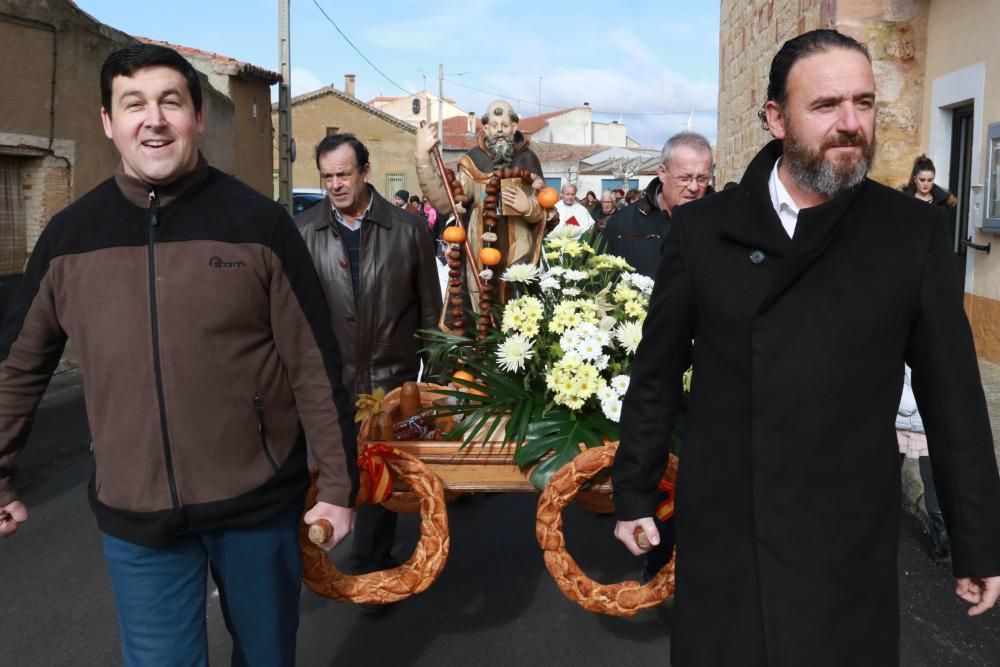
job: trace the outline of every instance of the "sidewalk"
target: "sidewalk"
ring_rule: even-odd
[[[1000,366],[980,359],[979,365],[992,428],[994,449],[999,463],[1000,461]],[[920,515],[926,515],[922,499],[923,489],[915,460],[906,459],[903,466],[903,484],[904,506],[907,510]]]

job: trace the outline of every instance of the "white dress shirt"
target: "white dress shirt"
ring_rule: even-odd
[[[781,157],[776,162],[769,179],[769,191],[772,204],[788,236],[793,237],[800,208],[794,201],[781,181],[778,174],[778,169],[781,162]]]

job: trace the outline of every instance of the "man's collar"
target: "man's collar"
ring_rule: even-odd
[[[180,176],[169,184],[152,185],[125,173],[123,165],[120,161],[113,173],[116,184],[123,195],[128,201],[141,208],[148,208],[150,204],[149,192],[155,190],[159,207],[168,205],[190,191],[194,190],[202,184],[208,176],[209,171],[207,162],[199,151],[198,161],[194,169]]]
[[[799,214],[800,208],[791,196],[782,182],[780,177],[779,170],[780,165],[783,158],[779,157],[775,163],[769,178],[769,190],[773,205],[776,211],[780,213],[783,209],[787,209],[796,216]]]
[[[392,226],[392,219],[394,215],[400,215],[392,209],[400,210],[380,195],[369,183],[368,186],[371,199],[361,219],[362,222],[369,221],[389,230]],[[339,233],[338,227],[342,224],[338,221],[343,218],[328,199],[327,204],[321,208],[323,214],[315,220],[314,228],[318,231],[328,227],[335,233]]]
[[[367,184],[369,198],[369,202],[362,215],[358,218],[356,220],[359,224],[365,220],[370,218],[372,209],[375,199],[373,189],[371,185]],[[332,211],[335,221],[346,228],[351,229],[351,228],[345,221],[344,217],[328,198],[329,205]]]

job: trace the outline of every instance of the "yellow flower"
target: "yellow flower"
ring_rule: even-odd
[[[632,300],[625,303],[624,308],[626,314],[631,317],[635,317],[641,320],[645,318],[646,311],[642,304],[637,301]]]

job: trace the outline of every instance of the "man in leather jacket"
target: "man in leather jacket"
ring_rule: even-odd
[[[367,182],[371,167],[367,148],[351,134],[338,134],[325,137],[316,148],[317,165],[329,200],[300,214],[295,220],[311,254],[329,305],[333,328],[343,359],[343,380],[352,400],[379,387],[388,392],[417,377],[420,363],[418,329],[435,327],[442,304],[432,236],[424,219],[392,205]],[[397,516],[376,504],[358,510],[352,552],[352,567],[360,573],[390,568],[398,565],[391,555]]]

